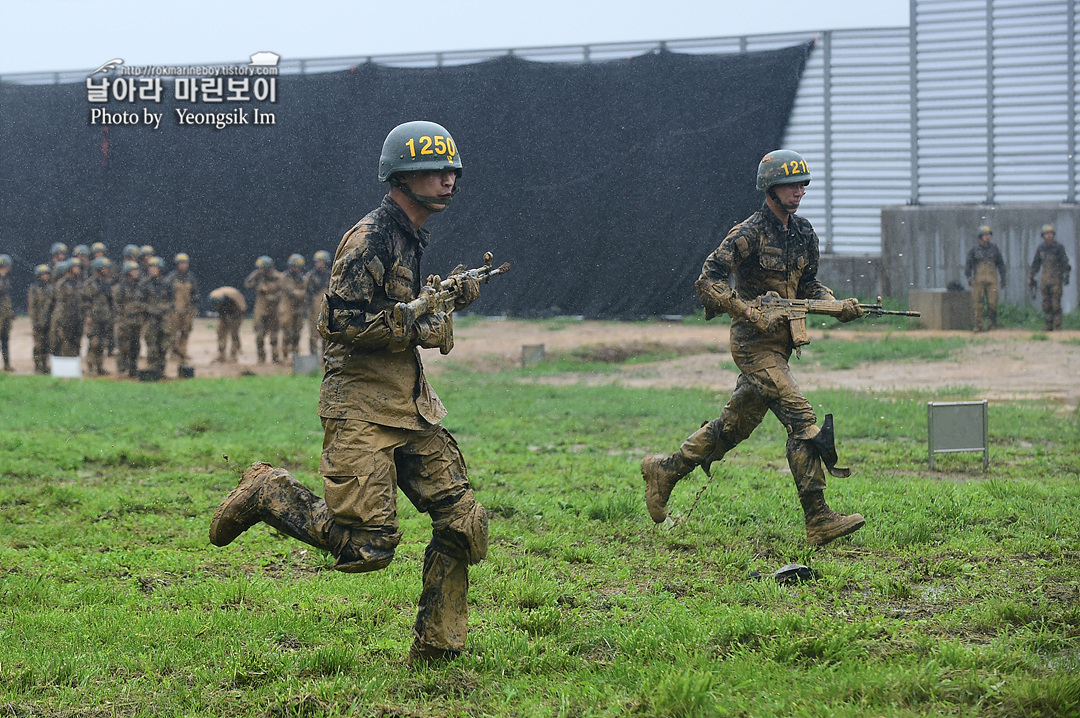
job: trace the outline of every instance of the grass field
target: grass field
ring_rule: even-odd
[[[403,544],[388,570],[363,576],[334,573],[332,558],[260,525],[224,549],[213,548],[206,537],[210,514],[251,460],[283,465],[319,492],[318,378],[284,376],[145,384],[0,377],[0,716],[1080,716],[1080,418],[1038,403],[993,403],[990,410],[991,468],[983,475],[978,453],[939,456],[937,472],[927,470],[925,401],[958,395],[817,392],[808,396],[820,414],[835,413],[842,463],[855,469],[850,479],[832,479],[828,496],[835,509],[866,515],[866,528],[821,550],[806,547],[794,486],[783,457],[784,433],[772,417],[719,466],[708,483],[700,471],[677,487],[671,508],[689,517],[672,528],[654,528],[643,507],[639,462],[646,453],[672,450],[701,421],[715,417],[724,398],[703,391],[548,385],[528,380],[552,367],[484,374],[451,367],[435,384],[451,412],[445,422],[464,450],[478,498],[492,512],[490,557],[471,571],[471,631],[466,654],[448,666],[412,670],[405,665],[429,524],[401,498]],[[766,577],[789,562],[806,563],[819,574],[813,582],[780,585]],[[955,346],[913,342],[903,346],[914,357],[937,356]],[[845,361],[874,360],[849,348]]]

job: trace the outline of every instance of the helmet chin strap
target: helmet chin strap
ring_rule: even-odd
[[[775,191],[775,185],[769,187],[767,193],[770,198],[779,206],[790,214],[793,213],[798,209],[798,205],[790,205],[782,203]]]
[[[445,210],[450,204],[452,199],[460,191],[460,187],[456,182],[449,198],[444,198],[435,196],[419,195],[413,192],[400,178],[395,175],[390,178],[390,184],[399,189],[407,196],[415,202],[423,206],[433,212],[440,212]]]

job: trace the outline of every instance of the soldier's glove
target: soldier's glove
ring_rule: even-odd
[[[420,346],[426,348],[439,348],[442,354],[448,354],[454,344],[452,315],[445,312],[436,312],[438,313],[424,315],[415,323],[416,343]]]
[[[755,306],[748,306],[748,312],[745,310],[742,316],[756,329],[762,333],[769,333],[774,327],[777,316],[773,313],[763,312]]]
[[[477,300],[480,294],[480,283],[478,279],[466,274],[467,269],[464,264],[460,264],[451,271],[449,277],[453,279],[456,283],[455,310],[459,311],[464,309]]]
[[[843,323],[849,322],[859,318],[865,315],[865,311],[860,305],[857,298],[848,298],[843,301],[841,310],[838,316],[838,320]]]

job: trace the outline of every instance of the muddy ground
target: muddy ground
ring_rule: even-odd
[[[430,374],[436,378],[448,359],[477,369],[495,371],[520,366],[525,345],[543,345],[548,355],[590,345],[602,345],[614,359],[659,347],[673,350],[679,358],[618,366],[616,371],[597,373],[569,373],[541,379],[556,383],[612,383],[641,387],[703,387],[723,393],[732,390],[737,373],[721,366],[729,364],[727,326],[668,322],[632,323],[563,320],[531,321],[471,319],[461,323],[456,334],[456,349],[446,358],[436,350],[425,350],[424,358]],[[965,386],[975,387],[980,397],[995,399],[1029,398],[1046,400],[1069,410],[1080,404],[1080,331],[1044,333],[1007,329],[979,335],[980,340],[940,361],[899,361],[877,362],[849,370],[827,370],[808,359],[792,362],[802,389],[837,388],[892,390],[919,389],[929,390]],[[188,348],[197,377],[238,376],[246,372],[265,374],[292,372],[292,365],[256,365],[253,332],[250,320],[245,321],[241,335],[243,351],[237,364],[214,364],[216,353],[215,319],[198,319]],[[12,331],[12,359],[16,374],[32,374],[31,339],[28,319],[18,317]],[[970,336],[969,332],[914,330],[905,333],[914,337]],[[864,332],[830,332],[830,338],[856,341],[868,338]],[[176,361],[170,360],[166,375],[177,377]],[[106,360],[107,369],[115,371],[115,359]],[[811,331],[811,339],[822,337],[821,332]],[[306,327],[301,346],[307,348]]]

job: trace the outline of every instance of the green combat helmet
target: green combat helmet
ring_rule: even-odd
[[[98,257],[91,260],[91,268],[96,271],[106,269],[112,266],[111,260],[105,257]]]
[[[133,271],[137,272],[141,269],[138,263],[132,260],[127,260],[123,262],[122,271],[126,274]]]
[[[88,246],[84,244],[76,245],[72,251],[72,255],[75,257],[88,256],[90,255],[90,250]]]
[[[985,235],[992,235],[992,231],[990,225],[983,225],[978,228],[977,238]]]
[[[175,255],[174,260],[174,264],[186,263],[190,263],[190,259],[188,254],[182,252]]]
[[[812,178],[805,160],[799,153],[789,150],[779,149],[766,154],[760,162],[757,174],[756,187],[758,191],[768,192],[772,187],[782,184],[801,183],[809,184]]]
[[[151,256],[147,262],[147,267],[162,267],[162,261],[160,257],[155,256]]]
[[[287,261],[289,267],[303,267],[305,264],[305,260],[303,256],[299,254],[295,253],[290,255]]]
[[[137,258],[140,254],[140,249],[137,245],[129,244],[124,247],[122,254],[124,259],[128,259]]]
[[[0,254],[0,268],[4,267],[8,267],[12,266],[12,260],[9,254]]]
[[[274,269],[274,260],[270,256],[264,255],[257,258],[255,265],[257,269]]]
[[[51,255],[62,254],[66,255],[68,251],[67,245],[61,242],[57,242],[52,244],[50,252]]]
[[[90,248],[92,253],[106,253],[107,251],[106,245],[102,242],[98,241],[93,243]]]
[[[456,144],[447,130],[439,124],[425,121],[410,121],[393,128],[385,139],[380,158],[378,177],[380,182],[387,182],[403,191],[410,198],[433,211],[441,211],[446,208],[458,190],[456,182],[451,198],[444,198],[416,195],[395,175],[400,172],[453,170],[460,178],[463,166]]]
[[[1042,226],[1039,234],[1043,236],[1047,234],[1055,235],[1056,233],[1054,226],[1051,224],[1047,224]]]
[[[46,264],[40,264],[35,267],[35,275],[39,277],[45,275],[51,274],[51,268]]]
[[[332,258],[329,252],[325,250],[316,251],[313,257],[314,261],[323,261],[329,264]]]

